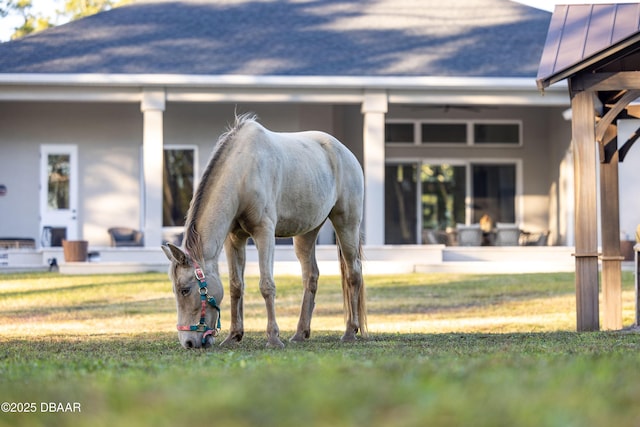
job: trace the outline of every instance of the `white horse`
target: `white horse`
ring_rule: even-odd
[[[301,265],[304,290],[301,311],[296,333],[291,337],[291,341],[302,341],[310,337],[310,326],[319,274],[315,253],[316,237],[328,217],[336,232],[341,269],[346,328],[342,341],[354,341],[358,332],[367,337],[365,288],[362,276],[360,227],[363,210],[363,176],[361,167],[354,155],[331,135],[316,131],[289,133],[272,132],[260,125],[252,115],[236,117],[234,126],[219,138],[190,206],[186,221],[182,249],[170,244],[161,247],[171,262],[169,273],[177,303],[179,340],[183,347],[210,347],[220,326],[219,304],[223,297],[223,288],[218,271],[218,258],[224,246],[229,268],[231,304],[231,323],[229,333],[222,345],[241,341],[244,333],[243,318],[243,301],[246,239],[252,237],[258,250],[260,276],[259,287],[266,304],[267,318],[267,346],[280,348],[285,346],[280,339],[275,310],[276,289],[273,276],[275,237],[293,237],[294,249]]]

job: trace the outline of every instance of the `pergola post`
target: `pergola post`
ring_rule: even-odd
[[[617,126],[609,125],[603,141],[603,149],[601,150],[600,169],[600,204],[601,208],[602,266],[603,317],[602,328],[608,330],[617,330],[622,329],[622,283],[621,265],[622,259],[620,248],[619,203],[619,181],[618,170],[619,156],[617,148]]]
[[[571,99],[572,114],[572,143],[574,158],[575,203],[575,229],[576,295],[577,331],[594,331],[599,329],[599,304],[598,300],[599,292],[597,238],[597,207],[596,152],[595,121],[593,92],[584,91],[575,93]]]

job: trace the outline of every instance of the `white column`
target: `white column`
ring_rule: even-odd
[[[363,137],[365,192],[364,221],[365,241],[366,245],[383,245],[385,233],[384,184],[385,164],[385,115],[388,109],[387,95],[385,91],[366,91],[361,110],[364,116]]]
[[[162,208],[163,186],[163,112],[165,108],[165,93],[163,89],[144,90],[141,105],[141,110],[143,114],[143,148],[142,152],[143,158],[142,162],[143,168],[143,200],[142,213],[143,223],[141,227],[144,231],[145,247],[158,248],[162,243]]]

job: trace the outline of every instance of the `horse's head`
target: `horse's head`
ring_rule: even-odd
[[[220,310],[219,305],[223,297],[223,288],[216,270],[207,272],[178,247],[170,244],[161,248],[171,262],[169,276],[173,283],[173,290],[176,300],[178,320],[177,326],[179,341],[183,347],[188,348],[211,347],[220,327]]]

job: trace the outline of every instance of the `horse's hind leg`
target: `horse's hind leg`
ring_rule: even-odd
[[[316,240],[320,227],[306,234],[294,237],[294,249],[297,257],[301,265],[303,285],[304,289],[300,315],[296,333],[289,340],[293,342],[300,342],[310,337],[310,325],[315,303],[315,298],[319,275],[319,271],[315,254]]]
[[[361,251],[361,244],[358,223],[345,224],[339,217],[332,219],[338,240],[343,292],[345,317],[346,329],[341,341],[352,341],[356,340],[356,335],[359,330],[363,337],[367,337],[366,302],[365,287],[362,274]]]
[[[246,241],[249,236],[243,235],[237,236],[230,233],[225,242],[225,250],[228,262],[230,286],[231,322],[229,334],[221,344],[221,346],[225,346],[236,343],[241,341],[244,333],[243,318],[244,273],[246,256]]]

